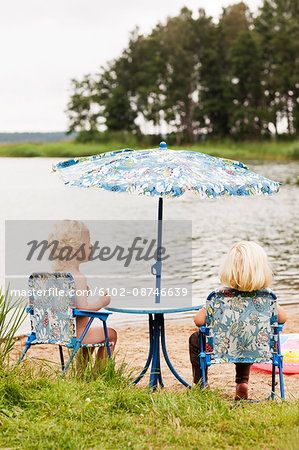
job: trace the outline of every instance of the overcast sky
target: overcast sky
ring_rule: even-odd
[[[217,18],[222,11],[222,7],[238,2],[238,0],[106,0],[53,0],[49,1],[35,0],[0,0],[0,132],[31,131],[64,131],[67,127],[67,120],[65,110],[70,93],[70,78],[81,78],[83,74],[96,72],[101,65],[118,56],[127,45],[130,32],[138,25],[143,33],[149,32],[159,21],[163,23],[167,16],[176,16],[184,5],[196,13],[199,7],[204,8],[207,14]],[[252,11],[256,11],[262,0],[247,0],[246,2]]]

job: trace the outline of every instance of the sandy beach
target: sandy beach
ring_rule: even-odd
[[[118,328],[118,341],[116,349],[116,363],[126,362],[129,369],[134,371],[136,375],[142,370],[147,357],[149,333],[148,328],[144,326]],[[187,382],[192,383],[191,370],[188,351],[188,340],[191,333],[197,330],[192,321],[166,320],[166,343],[169,356],[174,368]],[[223,396],[233,399],[235,388],[233,363],[212,365],[209,371],[209,389],[220,390]],[[269,396],[271,389],[271,374],[252,369],[250,374],[249,391],[250,399],[261,400]],[[58,347],[53,345],[40,345],[32,347],[28,353],[28,357],[46,359],[58,363],[59,359]],[[286,399],[291,401],[299,397],[299,374],[297,375],[284,375]],[[178,391],[187,389],[176,380],[168,368],[162,357],[162,375],[166,391],[173,390]],[[299,333],[299,309],[287,308],[288,319],[284,329],[284,333]],[[12,361],[16,359],[24,345],[26,337],[19,340],[13,353]],[[145,388],[149,380],[148,372],[138,386]],[[277,392],[279,395],[279,388],[277,384]]]

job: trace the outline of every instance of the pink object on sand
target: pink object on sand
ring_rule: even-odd
[[[283,373],[291,375],[292,374],[299,374],[299,336],[298,332],[293,334],[280,334],[281,350],[284,356],[283,363]],[[268,363],[255,363],[252,367],[256,369],[268,372],[272,372],[272,364]],[[278,373],[278,368],[276,368],[276,373]]]

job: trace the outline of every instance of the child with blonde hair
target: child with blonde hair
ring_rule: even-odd
[[[225,258],[220,270],[220,281],[225,287],[242,292],[251,292],[268,288],[272,280],[272,271],[269,265],[266,254],[262,247],[256,243],[251,241],[241,241],[232,246]],[[236,363],[236,393],[235,400],[244,399],[248,399],[248,385],[251,363]],[[199,346],[199,332],[197,331],[190,336],[189,345],[190,360],[192,365],[194,383],[198,384],[201,379],[198,360]],[[206,308],[204,307],[195,316],[194,321],[197,326],[204,326],[206,323]],[[283,324],[286,320],[286,314],[283,308],[278,305],[278,322]]]
[[[88,297],[89,289],[86,278],[80,271],[79,265],[88,261],[92,246],[90,242],[90,234],[88,229],[84,223],[76,220],[63,220],[55,224],[51,233],[48,238],[49,245],[54,241],[56,241],[55,251],[50,254],[54,258],[53,269],[57,272],[66,272],[71,274],[74,279],[76,295],[75,296],[75,308],[93,311],[97,311],[106,306],[110,303],[111,297],[105,294],[92,303],[88,301]],[[103,326],[90,328],[83,340],[83,344],[98,344],[105,341]],[[77,339],[81,336],[87,324],[89,317],[76,317]],[[117,332],[112,328],[108,328],[108,334],[109,342],[114,343],[111,346],[111,353],[114,350],[117,339]],[[99,347],[97,355],[98,362],[107,356],[107,350],[104,355],[105,347]],[[88,348],[82,348],[83,359],[83,363],[86,363],[88,358]],[[91,352],[95,349],[91,347]]]

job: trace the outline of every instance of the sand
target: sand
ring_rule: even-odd
[[[149,334],[148,328],[143,326],[118,328],[118,340],[116,348],[116,363],[120,363],[124,360],[127,364],[129,369],[133,370],[136,375],[141,371],[147,358]],[[197,329],[190,321],[166,320],[165,326],[166,332],[166,343],[169,356],[174,367],[177,371],[188,383],[192,383],[191,370],[188,351],[188,340],[191,333]],[[217,364],[211,366],[209,370],[209,389],[216,389],[221,391],[221,395],[233,399],[235,391],[234,364]],[[269,396],[271,389],[271,374],[251,369],[249,391],[249,397],[254,400],[262,400]],[[59,359],[58,347],[54,345],[39,345],[30,347],[28,357],[46,359],[58,363]],[[293,401],[299,397],[299,374],[297,375],[284,375],[285,394],[286,400]],[[182,384],[178,382],[168,368],[162,357],[162,376],[166,391],[181,391],[186,389]],[[299,313],[298,309],[288,309],[288,319],[284,329],[284,333],[299,333]],[[15,360],[20,351],[24,346],[26,338],[21,338],[17,344],[17,348],[13,353],[12,361]],[[138,385],[140,387],[146,387],[149,380],[148,372]],[[279,384],[276,388],[279,395]]]

